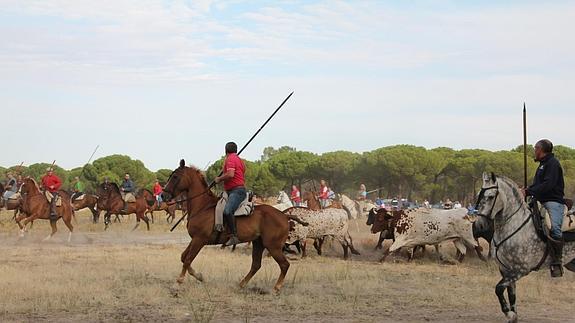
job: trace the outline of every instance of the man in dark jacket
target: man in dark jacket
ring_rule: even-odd
[[[124,202],[124,204],[122,212],[125,213],[127,212],[127,208],[128,204],[127,200],[130,199],[129,193],[133,195],[135,188],[133,181],[130,178],[130,176],[127,172],[123,181],[120,188],[121,192]]]
[[[537,142],[535,146],[535,160],[540,163],[534,178],[533,184],[525,190],[525,194],[533,197],[543,205],[549,214],[551,221],[551,226],[549,242],[551,261],[551,277],[561,277],[563,274],[562,265],[563,239],[561,230],[563,221],[565,204],[564,197],[564,181],[562,168],[558,160],[554,157],[553,150],[553,144],[548,139],[544,139]]]

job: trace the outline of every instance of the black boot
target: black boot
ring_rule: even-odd
[[[548,244],[550,252],[551,264],[550,262],[551,277],[562,277],[563,275],[562,259],[563,247],[564,243],[562,237],[560,240],[556,240],[550,237],[549,236]]]
[[[564,265],[565,268],[573,272],[575,272],[575,259],[572,260],[568,263]]]
[[[58,216],[56,210],[56,202],[58,197],[58,193],[54,192],[53,195],[50,205],[50,221],[52,222],[57,220]]]
[[[225,246],[229,246],[236,245],[240,243],[240,241],[237,236],[237,231],[234,214],[230,215],[225,214],[226,219],[230,232],[232,235],[229,240],[225,243]]]

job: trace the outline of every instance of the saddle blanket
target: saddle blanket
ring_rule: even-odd
[[[562,226],[562,232],[568,232],[575,231],[575,215],[569,212],[568,211],[567,207],[565,207],[564,212],[564,216]],[[552,229],[551,228],[551,222],[550,217],[546,209],[541,204],[540,213],[543,218],[544,218],[545,224],[548,230]]]
[[[45,191],[45,195],[49,203],[52,203],[52,200],[54,197],[52,193],[48,191]],[[58,195],[56,202],[56,205],[57,207],[62,206],[62,200],[61,196]]]
[[[132,193],[124,193],[123,195],[123,199],[124,201],[129,203],[136,202],[136,198],[134,194]]]
[[[223,221],[223,215],[224,209],[228,199],[228,196],[226,192],[223,192],[216,206],[215,211],[215,230],[221,232],[224,230]],[[242,201],[237,209],[234,214],[235,217],[242,216],[246,216],[250,215],[253,211],[255,207],[253,202],[249,201],[251,194],[246,194],[246,199]]]
[[[21,198],[21,194],[19,193],[15,193],[9,197],[8,196],[8,200],[16,200]]]

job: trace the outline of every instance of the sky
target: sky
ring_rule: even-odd
[[[176,168],[180,158],[201,168],[220,158],[228,140],[243,145],[292,90],[294,95],[241,156],[250,160],[258,160],[265,146],[287,146],[317,153],[340,150],[363,152],[390,145],[409,144],[426,147],[479,148],[494,150],[512,149],[522,142],[522,106],[527,103],[529,142],[548,137],[556,144],[573,146],[575,87],[575,1],[240,1],[64,0],[42,1],[0,0],[0,107],[3,135],[0,166],[53,161],[67,169],[84,165],[97,145],[96,158],[118,153],[142,160],[149,169]]]

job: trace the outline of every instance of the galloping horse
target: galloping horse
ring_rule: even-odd
[[[483,173],[483,185],[479,195],[476,207],[478,215],[493,220],[494,232],[492,243],[496,260],[498,264],[502,278],[494,288],[502,310],[510,323],[518,320],[516,306],[516,281],[533,271],[537,271],[543,266],[549,266],[550,261],[548,257],[547,246],[538,233],[534,220],[540,215],[532,215],[528,205],[524,200],[518,186],[512,181],[504,177]],[[575,259],[575,242],[567,242],[562,253],[568,261]],[[564,233],[565,241],[575,241],[572,233]],[[504,293],[507,289],[509,304],[505,298]]]
[[[75,212],[85,208],[90,208],[88,209],[92,212],[93,218],[93,223],[98,223],[100,212],[100,211],[97,207],[98,200],[98,196],[90,194],[84,194],[84,195],[83,199],[78,200],[74,200],[72,203]]]
[[[25,178],[20,188],[20,191],[22,195],[22,209],[24,214],[22,214],[16,217],[16,222],[20,229],[20,233],[22,237],[26,229],[26,225],[30,222],[39,219],[43,219],[50,220],[50,204],[45,196],[39,189],[35,181],[30,178]],[[73,211],[70,199],[70,195],[64,191],[58,191],[61,201],[61,206],[56,206],[56,211],[59,220],[60,216],[70,231],[68,238],[68,242],[70,242],[73,231],[73,227],[71,222],[73,215]],[[52,232],[45,240],[49,239],[57,232],[56,221],[50,221]],[[23,223],[19,222],[24,219]]]
[[[155,201],[151,192],[147,190],[140,190],[136,196],[136,202],[132,203],[128,203],[127,210],[126,212],[122,212],[123,210],[124,202],[118,186],[114,183],[102,183],[98,188],[98,194],[99,198],[98,203],[98,209],[106,212],[104,216],[105,229],[107,229],[111,221],[111,214],[119,215],[123,215],[135,213],[137,222],[132,231],[136,229],[139,226],[141,219],[146,223],[148,232],[150,229],[149,220],[145,213],[148,209]]]
[[[202,173],[196,167],[186,167],[184,160],[180,160],[180,165],[170,176],[164,188],[163,196],[168,200],[185,192],[188,212],[187,223],[187,229],[192,240],[181,256],[183,266],[177,282],[182,283],[187,272],[201,282],[203,276],[192,269],[191,264],[202,248],[206,245],[222,244],[227,241],[230,235],[226,228],[226,232],[215,232],[215,207],[218,199],[209,188]],[[241,242],[253,242],[251,269],[239,284],[242,289],[256,273],[260,269],[263,251],[267,249],[269,253],[279,265],[281,272],[274,286],[274,291],[279,292],[283,285],[286,274],[290,265],[283,253],[282,249],[288,237],[289,226],[288,221],[289,217],[271,206],[267,205],[257,205],[251,215],[242,217],[236,217],[238,237]],[[301,221],[295,217],[294,221]]]

